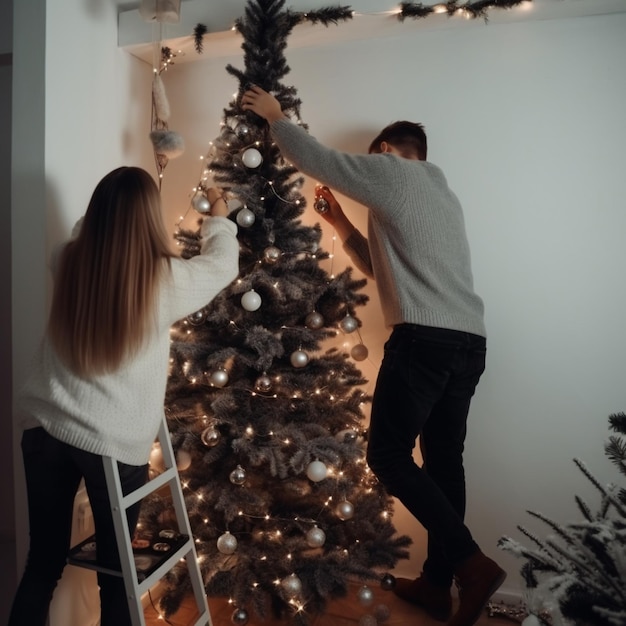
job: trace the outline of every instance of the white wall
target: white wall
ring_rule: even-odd
[[[573,494],[588,497],[592,507],[597,503],[596,493],[572,463],[573,456],[583,459],[603,483],[619,478],[603,453],[608,413],[626,410],[622,356],[626,353],[624,271],[626,266],[623,155],[626,127],[622,104],[626,99],[622,61],[626,56],[626,14],[547,21],[486,25],[479,20],[451,30],[425,30],[386,39],[286,50],[292,71],[285,82],[295,85],[303,102],[302,115],[316,138],[340,149],[363,152],[379,128],[397,119],[424,121],[430,139],[429,159],[442,167],[465,207],[476,286],[486,303],[489,338],[488,367],[472,407],[466,453],[469,496],[468,522],[483,550],[499,559],[511,573],[502,592],[519,591],[518,561],[496,549],[496,542],[503,533],[520,537],[515,525],[529,522],[526,509],[537,510],[562,522],[579,520]],[[188,206],[188,193],[198,180],[199,159],[218,132],[223,107],[237,86],[223,68],[229,61],[242,68],[240,56],[176,65],[164,76],[172,107],[170,127],[184,134],[188,152],[165,169],[164,192],[172,226]],[[362,368],[373,382],[380,361],[385,334],[375,300],[361,316],[365,323],[363,337],[372,357]],[[416,538],[412,560],[400,564],[395,573],[413,575],[420,571],[424,536],[418,524],[398,505],[395,519],[399,531]],[[356,222],[365,224],[363,208],[345,202]],[[544,528],[531,522],[530,527],[545,535]],[[329,231],[323,246],[332,247]],[[307,218],[317,221],[312,209]]]
[[[122,164],[152,166],[152,155],[149,141],[151,68],[117,48],[117,13],[113,3],[75,0],[15,2],[13,83],[12,222],[13,390],[21,385],[28,371],[29,362],[45,323],[50,287],[46,262],[48,250],[68,235],[75,221],[84,211],[95,184],[108,171]],[[20,431],[14,427],[18,569],[22,568],[27,546],[27,528],[21,458],[18,447]]]

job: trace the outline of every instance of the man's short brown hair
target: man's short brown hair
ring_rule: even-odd
[[[426,160],[427,156],[427,139],[423,124],[406,121],[397,121],[385,127],[371,143],[368,152],[371,153],[378,153],[382,142],[386,142],[395,148],[406,158],[413,158],[417,157],[420,160]]]

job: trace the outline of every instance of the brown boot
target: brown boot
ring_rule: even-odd
[[[459,607],[457,611],[449,622],[447,626],[472,626],[477,621],[490,598],[505,580],[507,574],[495,562],[486,556],[480,550],[455,568],[455,576],[459,589]]]
[[[450,618],[452,606],[452,601],[450,588],[433,585],[429,580],[423,575],[414,580],[410,580],[401,578],[397,578],[393,591],[397,596],[410,603],[421,608],[430,616],[436,620],[445,621]]]

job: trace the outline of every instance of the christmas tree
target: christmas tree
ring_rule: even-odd
[[[352,17],[346,8],[325,9],[304,14],[283,10],[284,0],[250,0],[236,27],[243,36],[244,71],[229,65],[225,69],[239,81],[238,94],[225,109],[221,132],[213,143],[191,204],[200,213],[208,210],[207,187],[221,186],[239,228],[240,277],[209,305],[172,328],[171,368],[165,406],[207,594],[232,598],[234,623],[245,624],[252,612],[262,617],[271,612],[299,625],[308,624],[308,616],[321,612],[329,598],[345,595],[351,580],[378,581],[385,587],[394,583],[387,571],[407,555],[408,537],[398,537],[391,521],[392,501],[366,466],[363,405],[370,399],[363,389],[365,381],[353,360],[366,359],[367,349],[356,339],[350,356],[328,344],[338,335],[359,336],[356,309],[366,303],[365,280],[354,278],[350,267],[333,276],[322,266],[330,255],[321,248],[321,226],[307,226],[300,220],[307,203],[301,192],[303,177],[281,157],[264,121],[240,108],[240,97],[250,83],[274,93],[294,122],[302,124],[296,90],[279,82],[290,71],[284,56],[287,37],[296,24],[306,20],[326,25]],[[141,532],[155,536],[169,525],[167,498],[157,497],[143,503]],[[170,573],[160,607],[171,616],[190,589],[184,566]],[[198,253],[198,232],[182,229],[177,236],[187,257]],[[364,585],[360,598],[365,607],[371,599],[371,590]]]
[[[593,626],[623,626],[626,622],[626,489],[614,485],[602,486],[580,460],[574,459],[576,465],[597,489],[601,497],[600,505],[595,512],[579,497],[575,498],[583,519],[578,523],[560,524],[537,512],[528,512],[547,525],[553,534],[543,540],[520,525],[519,530],[534,544],[535,548],[529,548],[508,537],[503,537],[498,544],[501,548],[525,560],[521,572],[527,588],[526,593],[529,613],[524,625],[547,623]],[[619,434],[610,436],[604,448],[607,456],[618,468],[622,475],[626,475],[626,413],[609,415],[609,427]]]

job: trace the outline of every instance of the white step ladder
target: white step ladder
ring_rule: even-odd
[[[185,558],[199,616],[190,626],[212,626],[202,578],[198,565],[196,552],[166,420],[164,415],[157,438],[161,447],[165,470],[138,489],[124,496],[122,491],[117,462],[109,457],[103,457],[104,467],[121,565],[121,572],[99,566],[95,559],[95,534],[71,549],[68,563],[116,576],[123,576],[131,618],[133,626],[146,626],[141,597],[183,558]],[[139,567],[142,557],[133,552],[125,511],[149,494],[155,492],[165,486],[169,486],[178,527],[178,534],[174,540],[166,542],[171,549],[162,555],[153,555],[148,559],[150,567]]]

